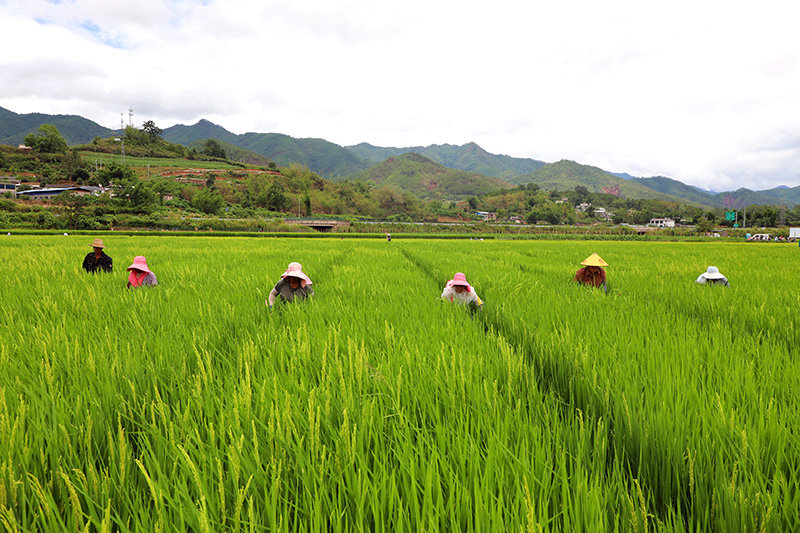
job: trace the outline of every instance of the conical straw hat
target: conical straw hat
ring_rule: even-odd
[[[605,267],[609,265],[596,253],[594,253],[579,264],[586,266],[592,266]]]

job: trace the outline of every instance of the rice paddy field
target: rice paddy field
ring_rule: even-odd
[[[103,238],[116,266],[111,274],[86,275],[80,267],[93,236],[0,236],[0,528],[6,531],[387,531],[800,532],[800,332],[797,246],[766,243],[649,243],[623,242],[307,239],[141,236],[108,235]],[[299,261],[314,282],[314,300],[267,309],[263,301],[290,261]],[[460,270],[487,304],[475,315],[439,299],[444,283]],[[571,283],[579,262],[595,251],[609,263],[609,294]],[[135,255],[145,255],[160,284],[156,287],[126,290],[127,268]],[[730,279],[730,288],[696,285],[694,279],[713,264]]]

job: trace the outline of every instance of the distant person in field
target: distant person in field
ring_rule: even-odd
[[[391,234],[389,233],[387,233],[387,241],[390,242],[391,242]]]
[[[729,285],[728,279],[722,274],[721,274],[716,266],[709,266],[706,272],[702,273],[696,280],[696,283],[701,284],[715,284],[728,287]]]
[[[453,279],[447,282],[442,293],[441,298],[446,301],[467,306],[471,309],[481,309],[484,303],[478,296],[474,288],[467,282],[465,274],[459,272],[454,275]]]
[[[146,258],[143,256],[136,256],[134,259],[133,264],[127,268],[129,275],[127,285],[128,288],[137,288],[143,286],[153,286],[158,285],[157,279],[154,273],[149,269]]]
[[[302,271],[302,265],[297,262],[293,262],[288,265],[286,270],[281,276],[281,278],[272,289],[266,302],[271,310],[277,298],[283,302],[292,302],[296,300],[305,300],[307,297],[315,295],[311,286],[313,283],[307,275]]]
[[[586,285],[592,286],[597,288],[602,287],[605,292],[607,292],[606,273],[603,267],[609,266],[597,253],[594,253],[579,264],[584,266],[578,270],[573,281]]]
[[[95,273],[98,271],[108,272],[112,272],[113,266],[112,258],[105,253],[103,240],[99,238],[95,238],[92,244],[94,251],[85,256],[82,267],[86,272]]]

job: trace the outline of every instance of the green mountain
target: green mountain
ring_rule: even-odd
[[[217,141],[220,146],[225,150],[227,159],[240,163],[259,166],[268,166],[272,161],[267,157],[257,153],[239,147],[233,144],[223,141]],[[207,139],[203,139],[192,142],[189,147],[201,152],[205,149]]]
[[[339,178],[363,174],[373,164],[384,162],[388,158],[399,159],[409,167],[404,172],[420,172],[420,176],[386,176],[399,187],[403,183],[413,189],[434,174],[441,176],[427,193],[423,187],[422,196],[478,194],[482,191],[514,184],[537,183],[541,188],[565,190],[580,184],[595,192],[604,191],[630,198],[649,198],[688,202],[713,207],[741,208],[747,205],[785,205],[789,207],[800,204],[800,187],[781,187],[760,191],[746,189],[717,193],[708,192],[665,177],[637,178],[624,174],[613,175],[598,168],[582,165],[569,161],[547,164],[537,160],[490,154],[474,143],[458,146],[445,144],[405,148],[377,147],[366,143],[345,147],[320,139],[298,139],[275,133],[258,133],[234,134],[206,120],[201,120],[193,126],[177,125],[165,129],[161,136],[167,141],[188,146],[207,139],[215,139],[223,145],[232,160],[256,164],[273,161],[282,167],[300,163],[325,178]],[[36,132],[42,124],[54,124],[70,146],[89,143],[96,137],[108,138],[117,132],[77,115],[18,114],[0,107],[0,144],[15,145],[22,143],[27,134]],[[420,168],[413,170],[412,165],[401,156],[409,152],[419,154],[432,163],[463,173],[443,175],[441,169]],[[477,182],[477,175],[505,180]],[[459,186],[456,179],[464,179],[465,183]]]
[[[50,115],[38,113],[18,114],[0,107],[0,144],[16,146],[22,143],[26,135],[36,132],[42,124],[51,124],[57,127],[62,137],[67,141],[68,145],[85,144],[90,142],[96,137],[108,137],[115,133],[111,129],[103,127],[92,121],[76,115]]]
[[[512,182],[520,185],[534,183],[544,190],[572,190],[577,186],[584,186],[591,192],[612,194],[628,199],[652,199],[679,202],[699,203],[693,200],[689,200],[672,195],[659,192],[633,180],[627,180],[616,176],[599,168],[580,164],[567,160],[563,160],[556,163],[548,164],[531,173],[515,177]]]
[[[294,163],[304,165],[321,176],[330,179],[362,171],[369,167],[369,163],[358,157],[345,148],[325,140],[309,138],[297,139],[284,134],[272,133],[256,133],[234,134],[206,120],[202,120],[192,126],[178,125],[165,129],[161,136],[167,141],[188,146],[197,141],[212,138],[264,156],[275,162],[280,166],[288,166]]]
[[[420,154],[446,167],[503,179],[507,181],[519,174],[530,173],[546,164],[541,161],[525,158],[516,158],[505,155],[497,155],[489,153],[475,143],[470,143],[460,146],[447,144],[401,148],[378,147],[365,143],[345,147],[360,158],[376,163],[383,161],[387,158],[411,152]]]
[[[437,198],[445,200],[457,200],[472,195],[477,195],[512,187],[512,185],[496,178],[483,176],[479,174],[448,168],[417,153],[408,153],[390,158],[364,171],[341,178],[356,181],[373,181],[377,187],[385,186],[394,187],[413,194],[421,198]]]
[[[660,193],[678,197],[698,204],[717,207],[716,193],[705,191],[696,187],[690,186],[673,179],[661,176],[656,177],[642,178],[631,178],[627,181],[634,183],[638,183]]]
[[[628,181],[639,183],[661,193],[667,194],[706,206],[722,208],[740,209],[747,205],[780,205],[785,204],[790,207],[800,203],[800,186],[792,188],[786,187],[779,187],[768,190],[754,191],[744,188],[733,191],[718,193],[706,191],[663,176],[645,178],[633,178]]]

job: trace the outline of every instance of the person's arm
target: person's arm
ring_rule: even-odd
[[[277,292],[276,287],[273,287],[273,288],[269,294],[267,302],[268,308],[272,308],[278,295],[278,290]]]
[[[479,310],[483,308],[484,303],[479,297],[477,294],[478,293],[474,293],[475,298],[473,299],[474,303]]]
[[[309,297],[313,297],[315,294],[313,288],[309,285],[306,286],[307,296]]]
[[[91,255],[90,254],[86,256],[83,262],[82,267],[86,272],[90,272],[90,259]]]
[[[107,261],[107,266],[106,271],[108,272],[112,272],[113,270],[113,261],[111,257],[106,255]]]

